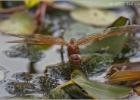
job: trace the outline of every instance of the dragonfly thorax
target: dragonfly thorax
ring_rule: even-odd
[[[80,54],[80,51],[79,46],[76,41],[75,39],[71,39],[69,43],[67,48],[68,54],[69,57],[74,54]]]

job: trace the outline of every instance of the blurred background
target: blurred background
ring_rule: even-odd
[[[140,24],[140,0],[115,0],[117,1],[111,0],[53,0],[42,0],[44,1],[36,0],[29,0],[19,1],[21,0],[14,1],[10,1],[0,0],[0,32],[2,33],[0,36],[0,42],[14,40],[22,39],[22,36],[26,36],[38,33],[45,35],[51,35],[57,37],[64,38],[67,42],[72,38],[79,39],[88,35],[94,34],[104,31],[106,28],[111,26],[118,18],[123,17],[127,19],[129,24]],[[56,46],[55,45],[49,46],[30,45],[24,44],[9,44],[1,43],[0,46],[0,81],[8,81],[13,79],[12,74],[24,72],[43,74],[47,66],[53,65],[59,63],[60,63],[64,60],[66,62],[68,61],[66,47]],[[116,58],[119,57],[121,58],[121,62],[125,61],[132,62],[140,61],[140,56],[139,47],[135,47],[139,45],[140,34],[136,33],[135,35],[137,39],[136,44],[132,43],[129,48],[130,52],[120,57],[119,53]],[[1,91],[0,92],[0,98],[11,96],[4,88],[5,84],[1,84],[0,87]],[[107,68],[102,68],[101,72],[105,70]],[[13,36],[8,35],[17,35],[17,37]],[[123,24],[123,21],[118,22]],[[124,51],[125,53],[128,49]],[[115,54],[117,50],[116,48]],[[120,45],[115,45],[118,46]],[[83,48],[85,47],[80,47]]]

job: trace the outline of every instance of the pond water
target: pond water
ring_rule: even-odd
[[[0,43],[1,41],[0,46],[0,75],[1,75],[0,78],[2,81],[0,85],[0,90],[1,88],[0,94],[0,98],[4,97],[11,96],[10,94],[5,91],[5,82],[3,82],[3,77],[4,79],[4,80],[8,81],[9,79],[13,79],[11,78],[12,74],[20,72],[27,72],[28,70],[29,59],[28,58],[14,57],[8,57],[5,53],[6,50],[10,50],[12,46],[18,45],[16,44],[9,44],[3,43],[3,41],[12,40],[14,40],[19,39],[19,38],[11,36],[0,35]],[[53,46],[48,49],[49,50],[43,51],[43,58],[41,58],[41,60],[35,64],[35,68],[38,72],[39,73],[43,73],[45,69],[45,68],[47,65],[56,64],[60,62],[61,62],[61,60],[59,52],[57,52],[60,48],[60,46]],[[66,52],[64,54],[65,59],[67,59]]]
[[[6,83],[10,81],[10,80],[14,80],[16,79],[11,76],[15,73],[22,72],[27,72],[28,70],[29,59],[28,58],[14,57],[8,57],[5,53],[5,51],[10,50],[12,49],[10,48],[18,44],[9,44],[3,43],[3,41],[20,39],[17,37],[2,35],[0,35],[0,76],[0,90],[1,88],[0,94],[0,98],[5,98],[3,99],[9,98],[14,99],[19,97],[15,97],[7,92],[5,89]],[[35,68],[38,72],[38,74],[36,74],[36,76],[42,74],[44,71],[47,65],[49,65],[56,64],[61,62],[61,57],[59,52],[60,46],[53,46],[51,47],[45,51],[43,51],[43,55],[41,59],[35,64]],[[95,80],[100,82],[104,82],[105,81],[104,77],[106,73],[104,73],[98,76],[94,76],[90,77],[91,80]],[[130,58],[130,61],[134,62],[136,61],[140,61],[139,58],[140,60],[139,52],[136,52],[138,53],[134,56]],[[64,58],[67,62],[67,54],[65,46],[64,49]],[[37,94],[33,93],[32,95],[34,95],[41,98],[42,94]],[[139,96],[135,95],[130,98],[130,99],[139,98],[137,97]],[[61,82],[59,82],[60,84],[64,82],[63,80],[58,80]]]

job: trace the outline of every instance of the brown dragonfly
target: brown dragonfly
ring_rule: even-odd
[[[128,33],[133,33],[139,30],[140,29],[140,25],[126,25],[128,26],[114,27],[108,28],[108,29],[100,33],[98,33],[91,35],[85,37],[78,40],[76,40],[73,38],[68,42],[61,38],[59,38],[51,36],[46,36],[39,34],[35,34],[31,36],[30,36],[27,38],[25,38],[22,40],[8,41],[8,43],[21,43],[40,45],[63,45],[67,46],[68,56],[71,64],[78,65],[80,65],[81,61],[79,45],[83,45],[88,43],[90,42],[99,41],[105,38],[113,36],[118,36],[124,34],[128,35]]]

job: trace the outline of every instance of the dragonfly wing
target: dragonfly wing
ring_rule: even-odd
[[[9,43],[22,43],[31,44],[44,45],[66,45],[67,44],[63,39],[50,36],[40,35],[41,34],[36,34],[34,35],[33,35],[22,40],[8,41],[6,42]]]
[[[82,38],[77,41],[78,45],[83,45],[87,43],[97,41],[102,39],[108,37],[116,35],[119,35],[127,33],[132,33],[137,31],[140,30],[140,25],[126,25],[128,26],[114,27],[108,28],[108,29],[101,33],[97,33],[92,35],[90,35],[86,37]]]
[[[41,45],[46,44],[46,43],[38,41],[32,39],[28,40],[29,39],[25,39],[21,40],[16,40],[10,41],[6,41],[6,43],[23,43],[35,45]]]
[[[95,33],[97,34],[87,36],[87,37],[82,38],[77,41],[78,46],[79,45],[83,45],[87,43],[92,42],[99,40],[99,38],[103,36],[103,34],[99,33]]]
[[[45,36],[40,34],[36,34],[35,37],[35,39],[41,41],[39,42],[45,43],[49,45],[67,45],[67,43],[64,39],[56,37],[50,36]]]
[[[34,34],[28,35],[24,35],[18,34],[14,34],[2,31],[3,30],[0,30],[0,34],[9,36],[13,36],[21,38],[24,38],[32,35]]]

